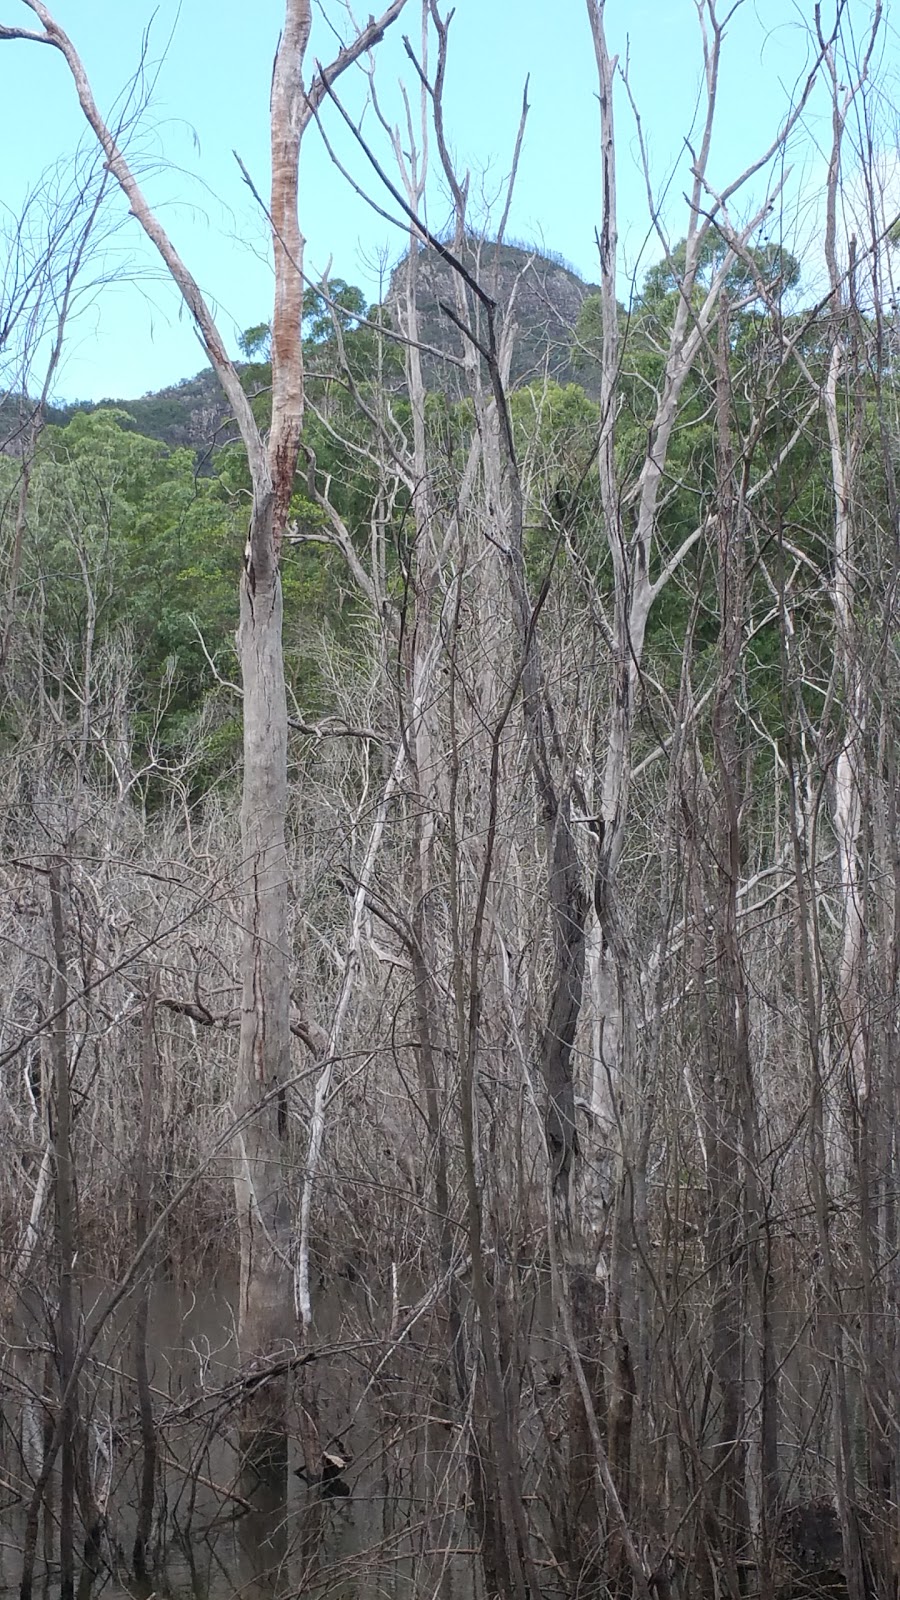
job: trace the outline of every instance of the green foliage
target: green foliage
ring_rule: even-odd
[[[578,547],[592,571],[603,558],[602,527],[598,513],[594,461],[600,414],[598,405],[576,384],[563,385],[549,381],[520,388],[510,396],[510,410],[526,495],[525,558],[530,581],[536,587],[542,583],[548,565],[558,552],[560,528],[564,525],[568,535]]]
[[[250,362],[271,363],[271,325],[265,321],[246,330],[239,338],[239,347],[246,360]]]
[[[700,346],[680,394],[654,530],[655,575],[696,530],[707,527],[653,606],[646,644],[646,668],[671,701],[677,698],[688,640],[695,694],[701,692],[718,670],[719,602],[716,586],[719,561],[714,520],[720,472],[715,369],[723,337],[728,360],[730,422],[737,458],[749,460],[747,486],[754,489],[752,516],[744,533],[750,579],[746,681],[742,693],[756,723],[777,736],[781,729],[781,644],[771,585],[782,577],[792,581],[793,623],[802,636],[805,660],[820,663],[826,679],[831,641],[827,555],[833,544],[833,491],[822,415],[810,415],[795,439],[798,421],[810,404],[809,382],[793,364],[782,366],[783,337],[793,338],[809,373],[823,380],[830,347],[823,319],[795,313],[774,328],[771,306],[799,282],[799,264],[790,254],[765,241],[728,269],[716,321]],[[624,526],[629,537],[628,486],[636,484],[652,433],[662,387],[671,328],[684,294],[685,246],[683,240],[668,258],[649,269],[630,309],[619,306],[620,366],[616,394],[616,451],[619,482],[625,487]],[[601,300],[596,294],[585,300],[576,331],[577,359],[587,378],[597,373],[602,339]],[[698,311],[725,258],[726,246],[712,233],[705,242],[691,292],[691,311]],[[779,466],[779,454],[793,438],[792,448]],[[791,570],[799,560],[804,583]],[[795,552],[784,555],[783,541]]]
[[[303,307],[304,338],[315,345],[333,338],[335,319],[343,331],[347,332],[366,314],[367,303],[361,290],[338,278],[328,280],[323,292],[311,286],[304,292]]]
[[[796,258],[776,244],[765,241],[761,245],[747,246],[746,258],[735,261],[728,270],[725,280],[725,294],[728,301],[751,305],[795,286],[799,282],[800,266]],[[646,312],[681,291],[686,269],[686,241],[682,240],[669,256],[646,273],[638,308]],[[710,229],[701,245],[695,279],[696,289],[705,293],[721,269],[728,254],[728,244],[718,233]]]
[[[211,654],[225,657],[225,670],[233,669],[232,637],[237,615],[237,586],[242,546],[238,509],[223,480],[197,477],[193,452],[169,449],[130,430],[128,414],[103,408],[92,413],[77,413],[65,428],[47,428],[33,476],[28,578],[43,607],[44,651],[51,671],[67,660],[75,674],[86,669],[85,653],[116,641],[126,641],[137,683],[136,728],[163,695],[167,705],[164,728],[172,735],[197,708],[213,679],[200,634]]]
[[[225,444],[201,473],[194,453],[142,435],[135,421],[173,405],[180,388],[121,409],[75,410],[65,425],[47,427],[35,467],[23,589],[40,621],[43,668],[76,700],[88,653],[108,644],[127,649],[134,677],[133,731],[176,753],[191,741],[202,718],[205,739],[204,782],[232,766],[239,744],[238,706],[216,679],[235,680],[239,576],[251,500],[244,448]],[[302,462],[290,511],[294,533],[283,551],[286,664],[290,686],[308,715],[331,710],[319,645],[323,625],[338,651],[357,649],[360,628],[369,626],[306,476],[309,461],[365,561],[376,507],[385,547],[385,582],[401,594],[413,531],[408,485],[385,501],[380,428],[411,445],[413,427],[401,345],[381,333],[390,316],[341,278],[303,297],[307,399]],[[833,531],[832,489],[821,418],[811,418],[782,466],[772,467],[809,400],[808,380],[781,374],[763,284],[775,293],[797,282],[797,262],[764,244],[730,270],[724,300],[735,437],[755,431],[749,484],[766,477],[747,532],[748,547],[765,555],[752,561],[751,620],[769,613],[786,543],[809,577],[805,593],[794,592],[794,618],[809,659],[827,675],[830,634],[821,625]],[[606,598],[610,557],[595,468],[600,409],[583,386],[546,379],[514,388],[508,401],[525,494],[526,566],[535,592],[552,568],[562,582],[591,580]],[[634,484],[644,462],[663,375],[667,338],[682,292],[684,244],[648,272],[630,312],[619,309],[623,347],[617,388],[616,447],[624,536],[630,539]],[[680,396],[654,532],[655,574],[715,508],[719,468],[715,401],[717,330],[701,347]],[[666,696],[676,697],[688,639],[697,688],[716,671],[719,630],[715,538],[699,538],[653,608],[644,663]],[[437,389],[427,396],[425,421],[435,503],[453,504],[476,426],[472,402]],[[780,713],[780,640],[771,616],[748,643],[746,700],[760,725],[777,732]],[[242,377],[262,429],[268,424],[271,378],[269,325],[262,322],[244,332]],[[823,375],[829,346],[818,318],[784,319],[810,373]],[[597,362],[601,302],[586,298],[576,331],[583,363]],[[724,259],[721,240],[709,238],[692,293],[700,298]],[[881,461],[862,458],[860,480],[880,494]],[[15,465],[0,458],[0,491],[15,487]],[[183,387],[204,402],[209,399],[199,378]],[[878,436],[874,413],[866,436]]]
[[[217,680],[235,681],[239,672],[235,646],[241,565],[250,505],[250,483],[243,447],[229,444],[216,453],[214,475],[199,475],[193,451],[168,447],[135,431],[133,417],[121,408],[104,407],[90,412],[77,410],[65,426],[46,428],[32,478],[29,537],[23,587],[33,614],[40,614],[41,658],[49,682],[66,682],[73,720],[87,679],[101,655],[112,650],[129,663],[133,686],[129,725],[139,747],[151,734],[159,754],[173,758],[192,741],[199,717],[211,694],[220,710],[204,723],[203,771],[209,779],[232,766],[240,746],[239,718]],[[355,619],[341,563],[324,541],[316,541],[324,519],[300,475],[292,503],[292,523],[312,542],[286,543],[282,565],[288,683],[308,711],[327,709],[319,664],[319,631],[325,622],[339,638]],[[335,499],[352,528],[367,524],[373,489],[372,464],[338,444],[335,428],[310,409],[306,439],[338,486]],[[243,377],[265,426],[270,371],[262,360],[247,365]],[[352,409],[345,394],[329,380],[312,378],[310,386],[320,404],[345,408],[348,427]],[[262,326],[245,334],[245,352],[265,356],[267,331]],[[13,461],[0,456],[0,489],[14,495],[17,478]],[[357,305],[356,290],[342,295],[345,306]]]

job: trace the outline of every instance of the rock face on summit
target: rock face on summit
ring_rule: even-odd
[[[547,375],[562,383],[584,382],[584,374],[575,371],[572,358],[572,336],[583,301],[595,290],[560,259],[515,245],[469,240],[463,257],[465,266],[498,304],[498,322],[510,316],[515,326],[510,381],[515,386]],[[455,270],[430,246],[419,248],[417,297],[422,342],[459,358],[465,338],[440,306],[442,302],[457,311]],[[426,386],[456,393],[463,387],[458,368],[433,356],[423,357]],[[398,324],[397,306],[405,289],[406,259],[393,272],[385,306]],[[483,337],[483,313],[475,306],[474,331]]]
[[[590,361],[573,362],[572,338],[582,304],[595,290],[560,258],[521,246],[469,239],[463,255],[466,267],[498,304],[498,329],[508,317],[514,326],[510,380],[513,386],[548,377],[562,383],[576,382],[595,396],[595,371]],[[103,405],[127,414],[123,425],[174,448],[186,446],[200,452],[199,471],[208,471],[216,448],[238,437],[230,412],[212,368],[143,398],[46,407],[45,420],[64,426],[78,409],[92,411]],[[430,247],[419,248],[418,293],[421,342],[458,359],[464,348],[464,336],[440,307],[443,301],[456,311],[456,276],[452,267]],[[34,405],[17,394],[0,392],[0,453],[20,453]],[[466,391],[464,376],[453,362],[429,355],[422,358],[426,386],[455,398]],[[393,272],[385,306],[395,325],[399,325],[398,304],[405,288],[405,259]],[[473,330],[484,339],[483,314],[469,295]]]

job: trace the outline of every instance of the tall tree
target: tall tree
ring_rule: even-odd
[[[304,397],[301,332],[303,308],[303,242],[299,221],[299,157],[303,135],[336,78],[378,41],[404,8],[405,0],[393,0],[378,20],[373,19],[305,86],[303,68],[312,22],[310,0],[286,0],[284,23],[275,58],[270,101],[272,180],[269,212],[274,260],[271,428],[264,439],[204,295],[145,197],[118,140],[99,110],[77,48],[41,0],[22,0],[40,23],[40,30],[0,25],[0,39],[40,42],[59,50],[69,67],[81,108],[132,211],[177,285],[239,424],[252,481],[252,508],[241,583],[239,641],[243,686],[244,760],[241,824],[243,881],[241,1028],[235,1103],[240,1119],[235,1155],[235,1179],[241,1246],[239,1337],[244,1360],[261,1359],[293,1335],[292,1229],[285,1178],[285,1120],[279,1090],[289,1075],[290,1030],[287,863],[285,849],[288,726],[283,658],[280,553],[287,524],[303,421]],[[242,1417],[242,1460],[282,1495],[287,1473],[286,1377],[253,1387]]]

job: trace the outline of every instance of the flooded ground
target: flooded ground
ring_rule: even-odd
[[[382,1301],[350,1273],[320,1287],[313,1360],[292,1369],[288,1493],[267,1505],[241,1473],[237,1447],[239,1400],[248,1376],[238,1361],[232,1289],[208,1283],[199,1293],[162,1282],[151,1294],[147,1340],[157,1464],[146,1578],[139,1581],[134,1553],[143,1459],[134,1344],[135,1302],[124,1301],[105,1323],[84,1366],[79,1396],[78,1507],[92,1500],[102,1513],[95,1573],[84,1559],[82,1517],[77,1518],[76,1600],[221,1600],[311,1596],[322,1600],[483,1600],[484,1580],[469,1497],[479,1473],[471,1455],[475,1393],[461,1403],[450,1365],[448,1330],[438,1295],[422,1294],[422,1283],[389,1287]],[[516,1310],[503,1333],[507,1398],[519,1420],[517,1441],[537,1580],[544,1600],[590,1592],[580,1570],[567,1571],[557,1556],[572,1500],[572,1415],[547,1287],[538,1272],[506,1276],[502,1289]],[[55,1305],[35,1297],[6,1318],[0,1351],[0,1595],[22,1596],[30,1510],[59,1405]],[[806,1495],[784,1508],[778,1594],[843,1593],[840,1528],[833,1504],[821,1495]],[[54,1600],[60,1595],[60,1476],[57,1462],[39,1506],[32,1595]],[[665,1567],[671,1600],[707,1593],[701,1561],[683,1558]],[[81,1338],[109,1303],[115,1287],[93,1283],[79,1292]],[[479,1371],[471,1307],[463,1305],[469,1343],[465,1372]],[[568,1436],[569,1467],[557,1444]]]
[[[465,1512],[463,1441],[440,1400],[447,1369],[432,1357],[424,1331],[392,1349],[369,1297],[346,1286],[327,1309],[318,1336],[323,1355],[298,1375],[294,1389],[288,1501],[266,1515],[247,1502],[241,1483],[236,1446],[235,1383],[238,1370],[232,1294],[226,1286],[208,1287],[198,1295],[163,1284],[152,1295],[148,1341],[155,1425],[160,1455],[151,1543],[153,1581],[142,1586],[134,1580],[132,1557],[142,1453],[131,1346],[133,1316],[125,1303],[84,1367],[81,1401],[90,1484],[104,1516],[100,1568],[92,1593],[118,1600],[129,1594],[230,1600],[230,1596],[310,1593],[350,1600],[378,1594],[401,1600],[413,1594],[440,1594],[448,1600],[477,1600],[479,1582]],[[0,1456],[0,1594],[20,1592],[28,1506],[58,1394],[45,1306],[33,1305],[7,1329],[2,1357],[3,1441]],[[46,1595],[58,1594],[58,1481],[54,1474],[39,1530],[35,1590]],[[315,1418],[323,1453],[323,1476],[307,1474],[300,1439],[309,1418]],[[82,1317],[88,1325],[109,1291],[97,1284],[82,1294]]]

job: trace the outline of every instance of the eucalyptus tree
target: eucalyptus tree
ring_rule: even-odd
[[[376,44],[402,11],[405,0],[393,0],[379,19],[372,18],[325,68],[317,68],[305,84],[303,66],[312,24],[311,0],[286,0],[284,22],[275,55],[270,102],[272,177],[269,213],[274,264],[274,303],[271,324],[272,382],[271,426],[265,439],[205,297],[143,193],[125,151],[99,109],[76,46],[42,0],[23,0],[38,26],[0,25],[0,39],[46,45],[61,53],[68,66],[81,108],[135,219],[155,247],[180,292],[240,428],[252,482],[252,506],[240,585],[239,649],[243,687],[244,762],[241,825],[244,882],[241,1033],[235,1107],[242,1119],[235,1156],[235,1184],[241,1240],[240,1341],[245,1360],[263,1359],[294,1336],[292,1234],[285,1169],[284,1087],[290,1074],[290,982],[287,932],[288,878],[285,844],[288,727],[282,640],[281,548],[288,522],[303,421],[304,397],[301,333],[304,288],[303,243],[299,219],[299,158],[302,139],[336,78]],[[245,1459],[283,1495],[287,1474],[285,1376],[249,1389],[242,1428]]]

